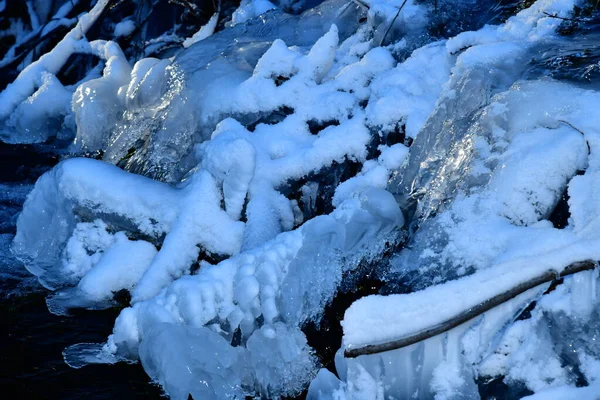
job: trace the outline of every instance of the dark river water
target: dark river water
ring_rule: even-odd
[[[41,286],[10,253],[9,246],[15,231],[16,218],[21,209],[23,201],[37,178],[57,162],[61,146],[56,145],[34,146],[13,146],[0,143],[0,392],[12,398],[27,399],[161,399],[162,390],[151,383],[140,364],[94,365],[77,370],[69,367],[63,362],[62,349],[72,344],[84,342],[103,342],[111,332],[118,310],[81,312],[71,317],[54,316],[48,312],[45,301],[48,291]]]

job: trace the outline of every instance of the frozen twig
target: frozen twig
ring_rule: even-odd
[[[384,46],[383,45],[387,36],[395,22],[399,15],[402,10],[407,2],[407,0],[404,0],[404,1],[398,10],[388,27],[385,33],[382,38],[381,43],[380,41],[380,46]]]
[[[584,21],[580,19],[572,18],[561,17],[557,15],[548,13],[548,12],[543,11],[545,12],[542,13],[551,18],[554,18],[567,21],[580,22],[584,22]]]

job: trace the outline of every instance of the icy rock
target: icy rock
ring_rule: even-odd
[[[218,254],[234,254],[240,249],[244,223],[232,219],[220,208],[221,195],[212,176],[205,171],[192,175],[179,189],[136,175],[125,172],[109,164],[89,159],[71,159],[61,163],[40,178],[27,200],[17,222],[17,232],[13,244],[13,249],[31,271],[46,285],[54,287],[73,283],[73,278],[81,277],[98,258],[89,259],[85,253],[89,251],[105,250],[106,243],[101,246],[95,244],[92,231],[85,233],[82,240],[77,237],[76,224],[82,216],[102,219],[112,226],[137,234],[143,234],[157,242],[165,234],[161,250],[152,260],[133,293],[134,298],[148,298],[156,294],[167,284],[187,271],[197,259],[200,250],[197,245],[210,252]],[[66,246],[67,271],[61,271],[61,255]],[[75,237],[69,246],[69,240],[75,230]],[[91,239],[93,248],[85,249]]]

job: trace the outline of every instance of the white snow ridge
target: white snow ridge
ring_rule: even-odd
[[[19,216],[12,251],[52,294],[46,299],[51,312],[68,316],[71,310],[122,307],[111,334],[103,344],[76,344],[64,350],[65,361],[76,369],[92,363],[139,362],[150,377],[172,399],[297,398],[342,400],[429,399],[496,399],[498,386],[518,399],[600,399],[600,324],[597,262],[600,258],[600,101],[594,62],[586,67],[584,78],[564,73],[565,63],[588,62],[598,42],[583,26],[590,6],[585,0],[489,1],[344,0],[296,1],[243,0],[235,11],[217,10],[204,25],[165,56],[147,57],[119,46],[137,34],[138,22],[127,19],[111,26],[112,40],[87,40],[86,35],[109,2],[99,0],[54,49],[26,67],[0,95],[0,139],[13,144],[68,140],[70,154],[38,179]],[[95,54],[101,65],[76,85],[62,85],[59,71],[72,54]],[[474,310],[482,310],[452,325],[447,323]]]

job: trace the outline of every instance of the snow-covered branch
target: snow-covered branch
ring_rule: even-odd
[[[18,76],[14,82],[8,85],[6,89],[0,93],[0,120],[4,120],[8,117],[18,104],[22,102],[35,92],[36,88],[41,85],[42,77],[43,73],[57,74],[71,55],[77,52],[78,42],[84,38],[86,33],[101,15],[110,0],[98,0],[95,6],[88,13],[81,16],[76,26],[49,52],[40,57],[40,59],[26,67]]]

